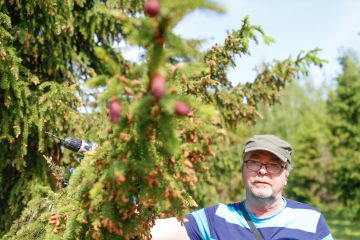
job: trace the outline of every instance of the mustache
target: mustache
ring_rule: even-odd
[[[268,180],[263,178],[256,177],[253,181],[254,183],[257,182],[262,182],[268,184],[272,185],[270,184],[272,183]]]

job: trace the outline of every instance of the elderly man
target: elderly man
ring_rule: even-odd
[[[193,239],[205,240],[222,239],[230,240],[235,239],[262,239],[269,240],[301,239],[332,240],[333,238],[322,214],[316,208],[283,197],[282,192],[287,183],[288,176],[291,170],[291,158],[293,150],[289,143],[273,135],[255,135],[245,143],[243,162],[241,168],[243,181],[246,191],[246,200],[232,204],[220,204],[202,209],[187,215],[183,226],[173,218],[157,220],[156,224],[152,230],[153,239],[157,240],[168,239],[178,240]]]

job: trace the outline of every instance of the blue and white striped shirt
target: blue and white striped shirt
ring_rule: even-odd
[[[323,216],[318,210],[311,206],[291,200],[285,199],[283,208],[273,215],[265,218],[257,218],[249,212],[250,217],[265,240],[297,240],[301,239],[308,240],[334,240]],[[239,239],[256,240],[255,236],[251,231],[240,209],[241,202],[227,205],[221,204],[198,210],[186,216],[188,220],[184,225],[191,240],[228,240]]]

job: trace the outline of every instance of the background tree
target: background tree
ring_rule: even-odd
[[[265,64],[253,83],[232,86],[226,75],[226,69],[234,65],[232,61],[235,55],[249,54],[249,41],[258,42],[259,35],[268,44],[271,40],[260,27],[250,24],[249,19],[245,17],[241,29],[231,32],[222,45],[218,44],[204,52],[198,51],[199,41],[182,39],[171,31],[185,14],[196,9],[208,9],[221,12],[222,8],[209,1],[180,0],[166,1],[149,0],[144,3],[145,15],[136,13],[143,7],[140,1],[68,1],[61,3],[46,1],[20,3],[8,2],[1,5],[5,26],[1,30],[9,39],[4,47],[5,51],[14,51],[15,65],[34,78],[23,78],[25,89],[30,89],[29,102],[22,110],[35,116],[32,121],[22,121],[30,124],[29,133],[25,138],[34,145],[21,144],[24,158],[15,157],[17,152],[10,144],[2,145],[4,161],[3,170],[11,174],[2,180],[2,201],[6,207],[1,217],[4,239],[114,239],[149,238],[149,230],[156,218],[168,215],[182,217],[204,191],[197,191],[200,177],[213,180],[224,166],[231,166],[231,158],[224,158],[224,165],[216,161],[214,149],[221,147],[220,143],[236,141],[228,138],[227,130],[231,130],[243,121],[252,122],[257,114],[258,104],[262,102],[275,103],[279,91],[290,81],[305,73],[310,63],[321,65],[322,61],[316,57],[317,50],[300,54],[297,58]],[[86,156],[70,178],[69,187],[63,188],[58,183],[63,176],[64,168],[77,164],[73,156],[64,155],[57,142],[43,134],[44,129],[49,129],[61,136],[68,134],[83,136],[88,128],[92,127],[90,135],[100,146],[93,155]],[[18,127],[12,121],[19,113],[9,102],[7,92],[18,80],[9,77],[1,92],[2,106],[2,141],[11,142],[11,136],[16,136]],[[143,48],[145,52],[143,59],[135,64],[126,61],[114,46],[121,41]],[[91,116],[79,112],[80,96],[89,97],[82,90],[84,82],[95,91],[96,105]],[[54,177],[54,187],[50,189],[50,172]],[[39,79],[31,86],[29,79]],[[14,197],[21,192],[25,197]],[[16,92],[18,88],[13,86],[10,90]],[[93,125],[83,122],[90,119]],[[8,209],[18,209],[10,213]]]
[[[342,73],[336,79],[336,88],[331,92],[327,103],[328,109],[328,113],[330,117],[329,126],[331,133],[330,143],[333,159],[332,157],[333,189],[339,200],[346,205],[343,212],[357,219],[360,215],[360,192],[358,187],[360,182],[360,156],[358,150],[360,146],[360,134],[359,130],[360,116],[360,101],[359,97],[360,83],[360,69],[356,54],[352,51],[348,51],[339,59],[342,66]]]

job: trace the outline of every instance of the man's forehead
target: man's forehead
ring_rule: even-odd
[[[246,154],[246,158],[268,158],[274,161],[278,161],[282,162],[277,156],[270,152],[262,150],[256,150],[254,151],[249,152]]]

